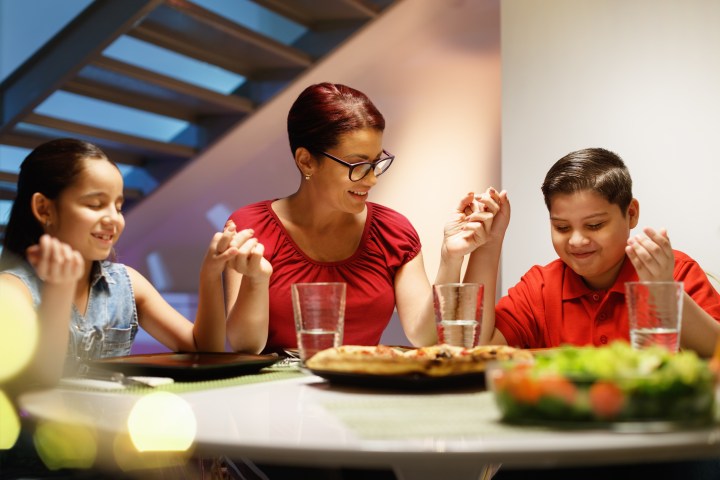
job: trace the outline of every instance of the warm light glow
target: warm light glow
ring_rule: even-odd
[[[32,305],[21,291],[14,285],[3,282],[0,286],[0,333],[0,383],[4,382],[11,378],[24,368],[35,352],[38,336],[38,328],[36,314]]]
[[[12,404],[3,391],[0,389],[0,450],[5,450],[9,449],[15,444],[20,432],[20,423],[19,418]]]
[[[154,392],[139,399],[133,408],[128,419],[128,430],[132,441],[138,451],[184,451],[190,448],[194,440],[197,426],[194,414],[188,403],[178,396],[168,392]]]
[[[116,464],[119,469],[126,472],[137,471],[141,470],[147,472],[154,469],[181,469],[186,467],[192,456],[192,449],[185,451],[147,451],[141,452],[136,448],[127,432],[123,432],[116,435],[113,445],[113,451]]]
[[[37,452],[46,467],[52,470],[64,468],[88,468],[92,466],[97,456],[97,443],[94,431],[88,426],[47,421],[38,425],[33,438]]]

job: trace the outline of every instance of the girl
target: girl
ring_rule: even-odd
[[[65,357],[79,361],[96,358],[129,354],[139,325],[168,348],[177,351],[223,351],[225,347],[225,314],[222,295],[221,271],[228,265],[252,277],[260,264],[251,229],[237,233],[232,225],[214,236],[202,264],[197,317],[194,324],[173,309],[144,277],[132,268],[107,260],[124,229],[125,222],[121,210],[123,202],[123,179],[117,166],[96,146],[76,139],[59,139],[41,145],[31,152],[21,165],[16,199],[12,208],[3,244],[0,284],[15,284],[36,307],[40,324],[37,351],[22,377],[42,383],[52,383],[61,375]]]

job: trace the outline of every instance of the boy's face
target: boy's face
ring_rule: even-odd
[[[551,235],[554,248],[561,259],[579,275],[583,277],[586,283],[593,289],[605,289],[611,287],[618,274],[625,256],[625,248],[630,232],[638,223],[639,207],[637,200],[633,199],[624,216],[618,205],[610,203],[600,195],[590,190],[569,194],[556,194],[551,199],[550,208]]]

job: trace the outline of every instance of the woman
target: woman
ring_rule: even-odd
[[[405,217],[389,208],[368,201],[370,191],[393,163],[394,157],[383,148],[384,118],[364,93],[343,85],[323,83],[307,87],[292,105],[288,117],[288,132],[291,151],[300,174],[300,184],[296,193],[284,198],[260,202],[239,209],[229,218],[239,228],[253,228],[258,241],[252,253],[264,255],[257,269],[263,272],[250,278],[240,275],[237,268],[226,268],[224,279],[228,317],[227,331],[230,345],[236,350],[249,352],[274,351],[297,346],[290,289],[292,283],[337,281],[347,283],[347,295],[343,344],[377,344],[396,306],[406,337],[416,346],[436,343],[431,287],[425,272],[418,234]],[[463,198],[453,219],[446,225],[436,283],[457,282],[459,278],[464,255],[484,243],[494,213],[476,202],[472,193]]]

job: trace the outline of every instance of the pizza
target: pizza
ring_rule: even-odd
[[[347,345],[320,351],[305,363],[310,370],[382,375],[405,375],[416,374],[430,376],[444,376],[469,373],[480,373],[485,371],[488,362],[499,360],[522,360],[531,361],[533,357],[529,351],[501,345],[487,345],[470,348],[457,347],[445,344],[441,344],[414,349],[407,349],[382,345],[374,346],[365,346]]]

